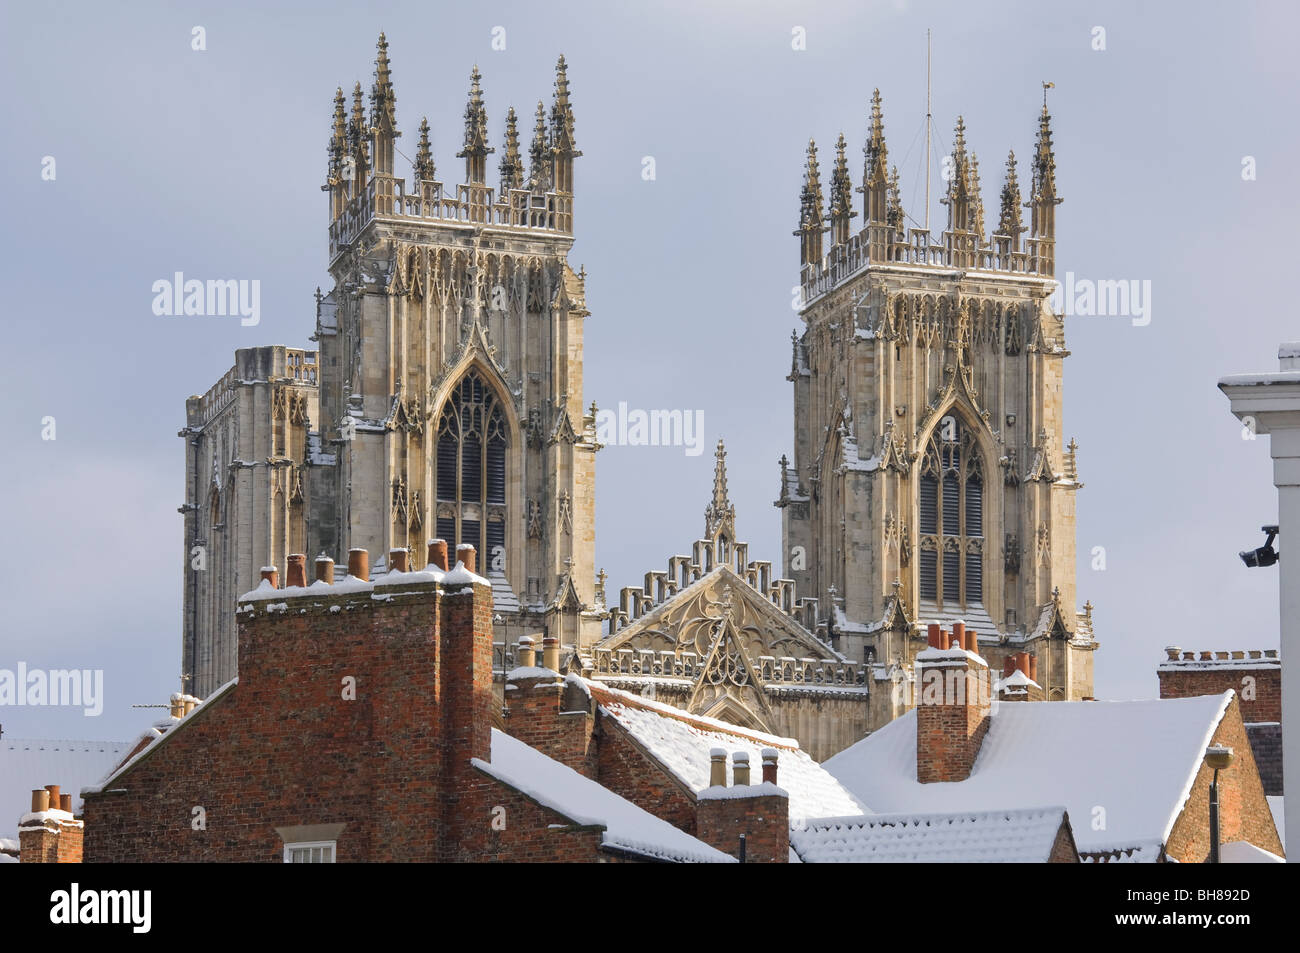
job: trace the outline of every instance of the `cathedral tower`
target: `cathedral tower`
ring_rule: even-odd
[[[1047,699],[1076,699],[1092,695],[1092,606],[1075,610],[1075,494],[1080,488],[1074,442],[1063,444],[1062,365],[1066,355],[1064,320],[1048,306],[1055,268],[1055,161],[1046,102],[1039,120],[1026,233],[1014,155],[1009,156],[995,233],[987,237],[978,166],[960,118],[955,131],[946,195],[947,228],[937,241],[927,230],[905,227],[896,171],[889,168],[879,91],[872,100],[861,188],[863,228],[851,236],[841,144],[829,202],[830,244],[823,255],[822,199],[815,145],[810,144],[799,216],[803,332],[793,340],[794,460],[782,459],[780,496],[787,575],[815,602],[820,634],[848,657],[910,671],[915,654],[925,646],[924,623],[962,621],[978,633],[981,652],[996,662],[1015,651],[1034,653]],[[901,714],[910,704],[907,691],[894,691],[872,699],[873,727]]]
[[[500,188],[489,182],[490,131],[481,73],[472,69],[459,158],[465,160],[463,183],[444,185],[436,169],[430,124],[420,123],[410,181],[396,169],[396,98],[386,38],[381,34],[367,112],[360,82],[353,88],[350,113],[342,88],[336,92],[327,150],[328,266],[335,286],[318,299],[312,370],[311,418],[283,464],[296,490],[297,508],[277,495],[257,462],[271,455],[252,445],[238,456],[254,469],[246,500],[200,498],[194,490],[186,544],[206,534],[204,511],[239,512],[241,504],[283,499],[285,531],[259,510],[223,542],[234,563],[219,587],[210,574],[192,579],[186,610],[186,664],[196,695],[205,695],[233,673],[235,598],[257,584],[261,563],[276,565],[285,578],[289,553],[325,554],[341,561],[357,546],[375,554],[374,573],[388,570],[386,553],[406,548],[411,568],[423,568],[431,539],[474,546],[494,590],[498,646],[546,631],[575,646],[598,638],[594,572],[595,408],[583,408],[584,276],[566,260],[574,239],[574,159],[579,157],[566,63],[558,60],[549,119],[541,103],[526,175],[513,108],[506,118],[499,168]],[[231,465],[229,449],[204,446],[203,421],[192,414],[191,486],[198,486],[209,459],[216,472]],[[245,442],[262,431],[256,419],[244,429]]]

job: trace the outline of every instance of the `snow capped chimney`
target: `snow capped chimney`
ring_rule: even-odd
[[[932,622],[928,624],[928,644],[930,648],[943,650],[947,648],[947,636],[940,624],[936,622]]]
[[[526,668],[534,667],[535,663],[535,656],[534,641],[532,637],[528,636],[521,636],[518,641],[517,658],[519,667]]]
[[[395,548],[390,550],[389,555],[389,564],[391,570],[405,573],[409,571],[409,550],[406,548]]]
[[[59,785],[52,784],[32,792],[32,812],[21,817],[19,821],[19,860],[24,863],[81,863],[83,850],[83,822],[72,817],[73,799],[72,794],[61,794]]]
[[[744,751],[737,751],[732,754],[733,768],[733,784],[738,787],[750,785],[750,777],[749,754]]]
[[[287,558],[286,586],[303,588],[307,586],[306,573],[306,554],[291,554]]]
[[[770,749],[762,751],[764,780],[761,784],[751,784],[748,751],[739,750],[732,753],[733,787],[726,786],[726,749],[713,747],[710,752],[710,785],[696,794],[696,837],[717,849],[750,863],[786,863],[789,859],[789,794],[775,785],[776,752]]]
[[[950,647],[935,647],[935,623],[931,626],[931,646],[916,656],[919,690],[916,709],[917,751],[917,778],[920,783],[961,781],[968,777],[989,722],[991,685],[987,662],[976,653],[965,648],[957,636],[964,636],[966,645],[974,644],[975,632],[964,632],[965,626],[954,633]]]
[[[428,540],[428,564],[442,571],[448,571],[448,547],[446,541],[440,538]]]
[[[727,787],[727,774],[726,769],[727,753],[725,749],[718,747],[710,749],[710,787]]]
[[[458,561],[464,564],[465,568],[471,573],[477,573],[476,562],[476,552],[474,546],[468,543],[459,544],[456,552]]]
[[[333,585],[334,581],[334,560],[323,553],[315,559],[315,577],[316,581],[323,582],[328,585]]]
[[[351,548],[348,554],[348,575],[363,581],[369,581],[369,560],[368,551],[362,548]]]
[[[555,637],[548,635],[543,638],[543,667],[558,672],[559,666],[559,640]]]
[[[264,566],[260,571],[261,579],[268,582],[272,588],[278,588],[278,569],[274,566]]]

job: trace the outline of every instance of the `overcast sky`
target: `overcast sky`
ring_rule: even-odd
[[[731,3],[688,1],[640,5],[531,3],[299,4],[8,4],[0,28],[0,203],[5,342],[0,351],[0,573],[11,586],[0,625],[0,667],[104,669],[106,702],[98,718],[67,709],[0,708],[7,737],[129,739],[157,714],[130,706],[162,703],[178,686],[181,610],[184,398],[208,389],[246,345],[310,346],[316,286],[328,288],[325,153],[335,86],[370,85],[376,35],[388,31],[403,152],[413,155],[419,117],[428,115],[441,179],[461,181],[458,151],[470,68],[478,63],[496,146],[510,104],[525,118],[551,91],[556,55],[568,58],[579,148],[574,265],[587,268],[586,401],[704,411],[706,448],[725,436],[739,532],[754,556],[780,563],[777,460],[791,451],[790,300],[798,269],[797,211],[805,144],[816,136],[827,176],[835,135],[845,132],[856,179],[872,87],[882,89],[890,158],[900,166],[905,210],[922,219],[925,29],[933,28],[934,113],[942,151],[959,112],[982,166],[985,201],[994,219],[1006,150],[1029,159],[1044,80],[1050,80],[1058,169],[1058,276],[1151,281],[1151,323],[1082,315],[1067,321],[1065,432],[1079,441],[1078,594],[1096,605],[1096,693],[1103,698],[1153,697],[1162,647],[1265,648],[1278,645],[1277,570],[1245,570],[1235,553],[1263,542],[1258,527],[1277,518],[1267,437],[1246,442],[1215,382],[1228,373],[1275,369],[1278,341],[1300,337],[1292,318],[1298,210],[1296,12],[1289,5],[961,3]],[[597,556],[615,591],[686,548],[701,533],[714,459],[675,448],[609,447],[598,455]],[[189,277],[260,279],[261,325],[243,328],[236,317],[155,317],[151,283],[181,270]],[[1091,569],[1093,546],[1105,547],[1106,570]],[[56,418],[56,440],[42,440],[44,417]],[[192,50],[193,27],[204,27],[206,50]],[[505,27],[505,50],[492,49],[493,27]],[[55,157],[55,180],[42,179],[43,157]],[[1244,157],[1255,157],[1256,179],[1242,180]],[[655,158],[655,180],[642,179],[643,157]],[[792,49],[795,27],[804,28],[807,49]]]

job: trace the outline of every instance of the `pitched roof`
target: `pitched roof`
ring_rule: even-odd
[[[687,788],[696,793],[710,785],[710,748],[721,747],[729,752],[748,751],[753,769],[757,773],[764,747],[776,750],[778,758],[778,785],[789,793],[789,816],[792,827],[800,826],[809,819],[858,815],[867,812],[863,804],[841,783],[799,747],[797,740],[744,729],[715,719],[699,716],[588,680],[581,680],[604,714],[612,718]]]
[[[736,862],[735,858],[723,853],[640,808],[597,783],[494,727],[492,731],[491,764],[475,758],[472,763],[481,770],[578,824],[603,826],[605,830],[602,839],[604,845],[655,859],[680,862]]]
[[[1284,859],[1279,856],[1245,841],[1236,841],[1222,845],[1220,857],[1222,863],[1286,863]]]
[[[18,819],[30,809],[32,791],[47,784],[59,784],[63,793],[73,794],[74,812],[81,809],[80,790],[82,786],[97,781],[126,755],[131,747],[131,742],[111,742],[5,738],[0,744],[0,835],[17,837]]]
[[[1233,697],[1231,690],[1221,695],[1117,702],[1021,702],[997,704],[969,778],[960,782],[922,784],[916,780],[916,714],[915,709],[825,762],[825,768],[858,797],[879,811],[920,810],[924,811],[999,810],[1063,803],[1076,822],[1074,831],[1079,852],[1106,851],[1153,842],[1163,844],[1188,797],[1205,749]]]
[[[805,829],[792,831],[791,844],[804,863],[938,862],[961,863],[1013,862],[1040,863],[1048,861],[1067,812],[1061,807],[965,812],[950,814],[885,814],[811,821]]]

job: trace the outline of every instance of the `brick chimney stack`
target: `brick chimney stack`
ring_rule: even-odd
[[[533,639],[526,636],[519,639],[519,667],[506,674],[505,702],[508,707],[507,731],[510,735],[584,775],[592,776],[592,768],[587,761],[595,720],[590,697],[579,682],[571,682],[558,673],[558,641],[550,637],[544,637],[542,666],[534,667]]]
[[[696,837],[717,849],[750,863],[787,863],[789,859],[789,812],[788,793],[766,778],[769,771],[769,750],[771,776],[775,778],[776,753],[767,748],[763,753],[764,782],[750,785],[748,751],[737,751],[732,754],[734,786],[726,787],[726,750],[714,747],[710,753],[710,786],[696,795]]]
[[[59,785],[51,784],[42,789],[32,791],[31,812],[22,816],[19,821],[19,858],[21,863],[81,863],[83,854],[83,822],[73,817],[73,795],[61,793]]]
[[[998,682],[998,698],[1002,701],[1043,701],[1045,697],[1043,690],[1033,677],[1036,672],[1036,656],[1025,652],[1010,654],[1004,659],[1002,679]]]
[[[917,780],[922,783],[960,781],[968,777],[989,724],[990,702],[990,675],[987,664],[977,653],[965,647],[975,645],[975,633],[957,622],[952,638],[945,647],[945,632],[936,622],[929,625],[929,647],[917,655],[919,694],[916,708],[917,728]]]

